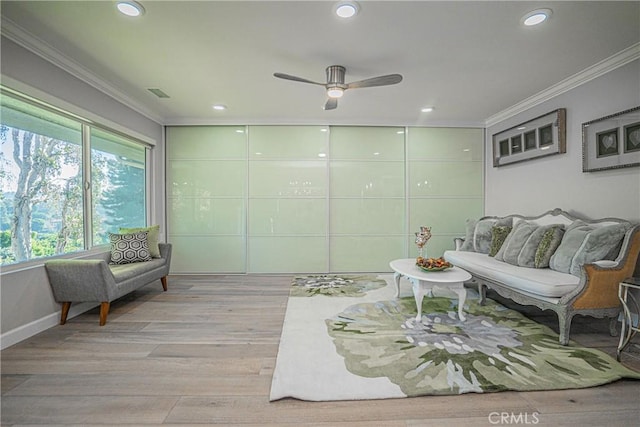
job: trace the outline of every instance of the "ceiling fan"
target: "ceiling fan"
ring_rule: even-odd
[[[338,98],[342,97],[345,90],[350,89],[390,85],[396,84],[402,81],[403,77],[399,74],[392,74],[381,76],[371,78],[349,83],[345,83],[345,77],[346,67],[338,65],[333,65],[326,68],[327,83],[322,83],[316,82],[303,78],[281,73],[274,73],[274,76],[278,78],[300,82],[320,85],[326,88],[328,99],[324,106],[324,110],[331,110],[337,107]]]

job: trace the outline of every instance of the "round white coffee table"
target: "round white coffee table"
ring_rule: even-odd
[[[450,289],[458,294],[459,298],[458,305],[458,313],[460,321],[465,321],[463,310],[464,303],[466,299],[466,290],[463,283],[473,278],[467,271],[455,266],[447,270],[434,272],[427,272],[416,266],[416,258],[409,259],[398,259],[390,262],[390,266],[394,272],[394,278],[397,290],[396,297],[400,297],[400,278],[403,276],[407,278],[412,285],[417,308],[417,312],[416,320],[421,322],[422,312],[422,303],[424,295],[428,293],[431,297],[433,287],[442,287]]]

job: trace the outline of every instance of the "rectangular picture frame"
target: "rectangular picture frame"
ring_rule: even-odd
[[[638,151],[640,150],[640,121],[624,127],[624,152],[626,153]]]
[[[618,128],[607,130],[596,134],[596,156],[597,158],[620,154],[619,153],[619,145]]]
[[[562,153],[566,153],[566,109],[561,108],[495,134],[492,138],[493,152],[493,166],[498,167]]]
[[[639,106],[586,122],[582,124],[582,138],[583,172],[593,172],[614,169],[640,166],[640,106]]]

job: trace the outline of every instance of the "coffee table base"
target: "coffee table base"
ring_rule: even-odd
[[[415,300],[417,308],[417,312],[416,321],[421,321],[422,315],[422,303],[425,295],[433,296],[433,288],[438,286],[447,288],[457,293],[458,295],[458,315],[460,320],[464,322],[466,318],[463,311],[464,304],[466,300],[466,290],[464,287],[464,282],[450,283],[443,284],[438,282],[433,282],[407,277],[412,285]],[[397,272],[393,274],[397,290],[396,295],[397,299],[400,295],[400,279],[403,275]]]

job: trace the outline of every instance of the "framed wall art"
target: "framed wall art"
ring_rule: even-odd
[[[584,123],[582,127],[583,172],[590,172],[627,167],[640,166],[640,106]]]
[[[559,109],[493,135],[492,139],[493,149],[493,166],[497,167],[566,152],[566,109]]]

